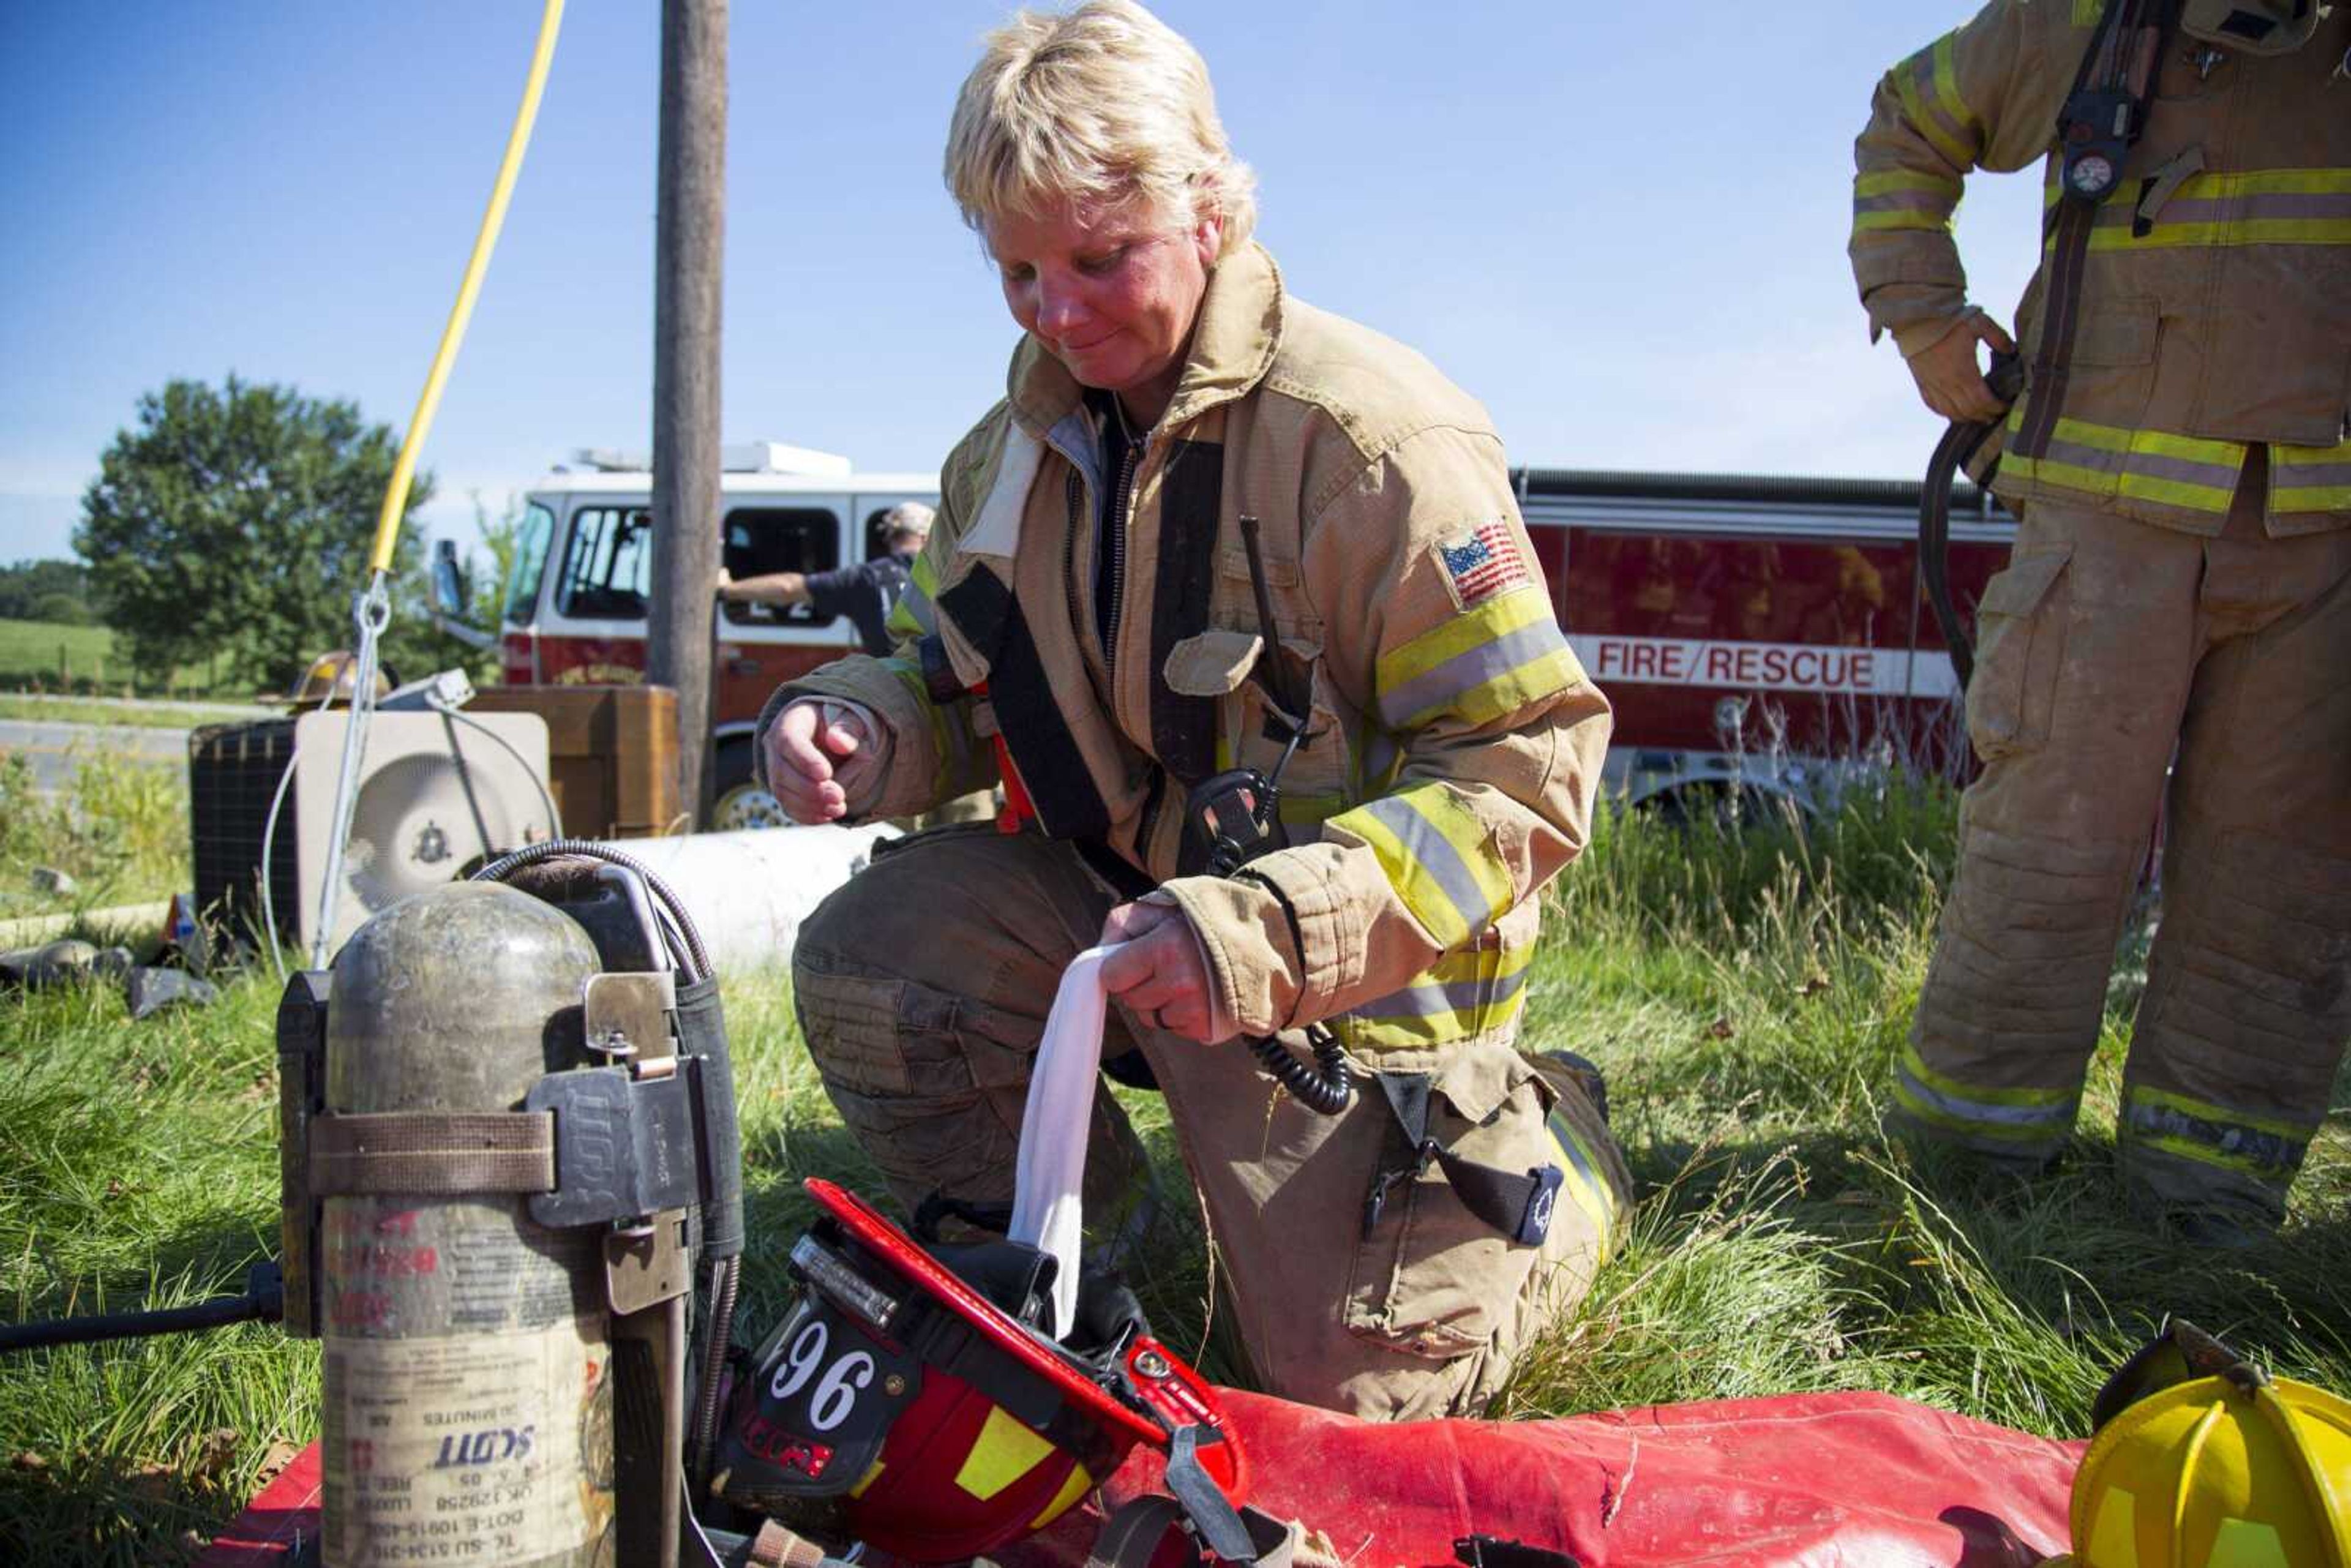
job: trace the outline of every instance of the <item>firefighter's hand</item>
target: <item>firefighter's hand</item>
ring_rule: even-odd
[[[1978,343],[1985,343],[2002,354],[2015,352],[2015,342],[1999,324],[1980,310],[1970,310],[1940,339],[1906,360],[1923,401],[1931,411],[1947,419],[1987,423],[1999,420],[2005,407],[1987,382],[1978,358]]]
[[[1106,917],[1099,941],[1123,944],[1102,963],[1102,977],[1106,991],[1143,1022],[1202,1043],[1211,1040],[1209,978],[1196,935],[1180,909],[1171,904],[1135,902],[1116,906]]]
[[[824,701],[799,699],[783,707],[764,736],[769,785],[780,806],[794,821],[809,826],[836,821],[847,813],[850,790],[862,786],[872,767],[871,737],[854,715],[842,711],[828,723]]]

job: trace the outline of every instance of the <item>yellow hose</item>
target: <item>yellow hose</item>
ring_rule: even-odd
[[[431,425],[487,268],[523,160],[551,62],[563,9],[563,0],[546,0],[531,66],[496,180],[455,303],[398,456],[379,517],[370,565],[371,578],[390,571],[399,528],[412,485],[417,456]]]

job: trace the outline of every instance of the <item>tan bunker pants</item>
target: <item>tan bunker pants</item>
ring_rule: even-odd
[[[1370,1066],[1433,1075],[1427,1134],[1464,1158],[1512,1172],[1572,1161],[1541,1244],[1520,1246],[1467,1211],[1435,1163],[1392,1188],[1367,1232],[1366,1201],[1375,1173],[1399,1151],[1399,1122],[1378,1086],[1368,1082],[1335,1118],[1314,1114],[1264,1076],[1241,1041],[1207,1047],[1136,1025],[1112,1009],[1104,1056],[1139,1042],[1165,1092],[1186,1164],[1201,1194],[1245,1354],[1262,1387],[1288,1398],[1387,1420],[1475,1412],[1499,1390],[1526,1342],[1583,1295],[1620,1227],[1626,1184],[1621,1160],[1593,1109],[1572,1079],[1520,1057],[1507,1039],[1488,1037],[1428,1051],[1391,1053]],[[899,841],[830,897],[803,927],[793,956],[798,1003],[806,1040],[841,1115],[905,1210],[934,1191],[973,1201],[1009,1198],[1029,1074],[1061,970],[1097,934],[1115,899],[1068,846],[983,825],[946,828]],[[1105,1090],[1098,1092],[1086,1181],[1089,1223],[1130,1203],[1143,1155],[1123,1113]]]
[[[2102,1015],[2110,967],[2172,760],[2160,919],[2126,1069],[2118,1135],[2126,1178],[2139,1197],[2170,1213],[2213,1211],[2273,1223],[2327,1103],[2351,1022],[2351,532],[2267,538],[2258,446],[2222,534],[2210,538],[2036,500],[2027,509],[2009,566],[1990,583],[1980,611],[1980,650],[1967,704],[1971,736],[1985,769],[1963,799],[1959,866],[1896,1091],[1900,1119],[1914,1128],[2024,1164],[2049,1158],[2069,1133]]]

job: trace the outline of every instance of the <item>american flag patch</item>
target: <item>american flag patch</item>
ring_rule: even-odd
[[[1528,584],[1531,579],[1507,522],[1498,519],[1479,525],[1470,532],[1453,540],[1440,542],[1437,549],[1460,606],[1465,610],[1508,590]]]

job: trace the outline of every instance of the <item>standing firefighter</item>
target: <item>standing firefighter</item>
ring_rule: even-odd
[[[1583,845],[1610,716],[1556,625],[1488,415],[1415,352],[1295,299],[1251,231],[1252,176],[1229,152],[1198,54],[1137,5],[1095,0],[1063,16],[1021,14],[990,38],[954,110],[946,174],[1024,333],[1001,401],[946,460],[937,526],[897,613],[895,655],[843,660],[777,693],[763,726],[762,767],[778,799],[802,821],[912,813],[1001,775],[1018,831],[983,825],[920,834],[883,855],[816,912],[794,950],[803,1030],[834,1101],[900,1200],[1008,1197],[1026,1088],[1057,977],[1090,942],[1129,937],[1102,971],[1116,1001],[1106,1054],[1137,1044],[1163,1091],[1236,1300],[1238,1334],[1265,1386],[1290,1397],[1387,1418],[1473,1409],[1496,1391],[1527,1338],[1583,1292],[1618,1225],[1623,1168],[1577,1077],[1514,1049],[1541,885]],[[1239,1040],[1325,1021],[1371,1078],[1342,1110],[1322,1115],[1263,1075]],[[1235,877],[1204,873],[1202,788],[1240,768],[1279,774],[1280,820]],[[1138,1172],[1134,1137],[1106,1092],[1097,1096],[1088,1213],[1107,1214]],[[1217,811],[1245,810],[1262,791],[1218,795]]]
[[[1963,802],[1960,864],[1895,1094],[1907,1127],[2029,1170],[2050,1160],[2068,1134],[2099,1025],[2112,955],[2170,768],[2164,911],[2126,1072],[2118,1139],[2133,1196],[2192,1237],[2227,1242],[2268,1231],[2324,1113],[2351,1017],[2351,6],[2185,0],[2001,0],[1885,78],[1858,144],[1852,259],[1875,333],[1893,332],[1930,408],[1956,420],[1998,417],[1976,345],[2013,346],[1967,298],[1949,224],[1967,172],[2046,163],[2043,261],[2018,313],[2026,388],[2006,417],[1995,490],[2022,518],[2011,563],[1985,591],[1968,721],[1984,771]]]

